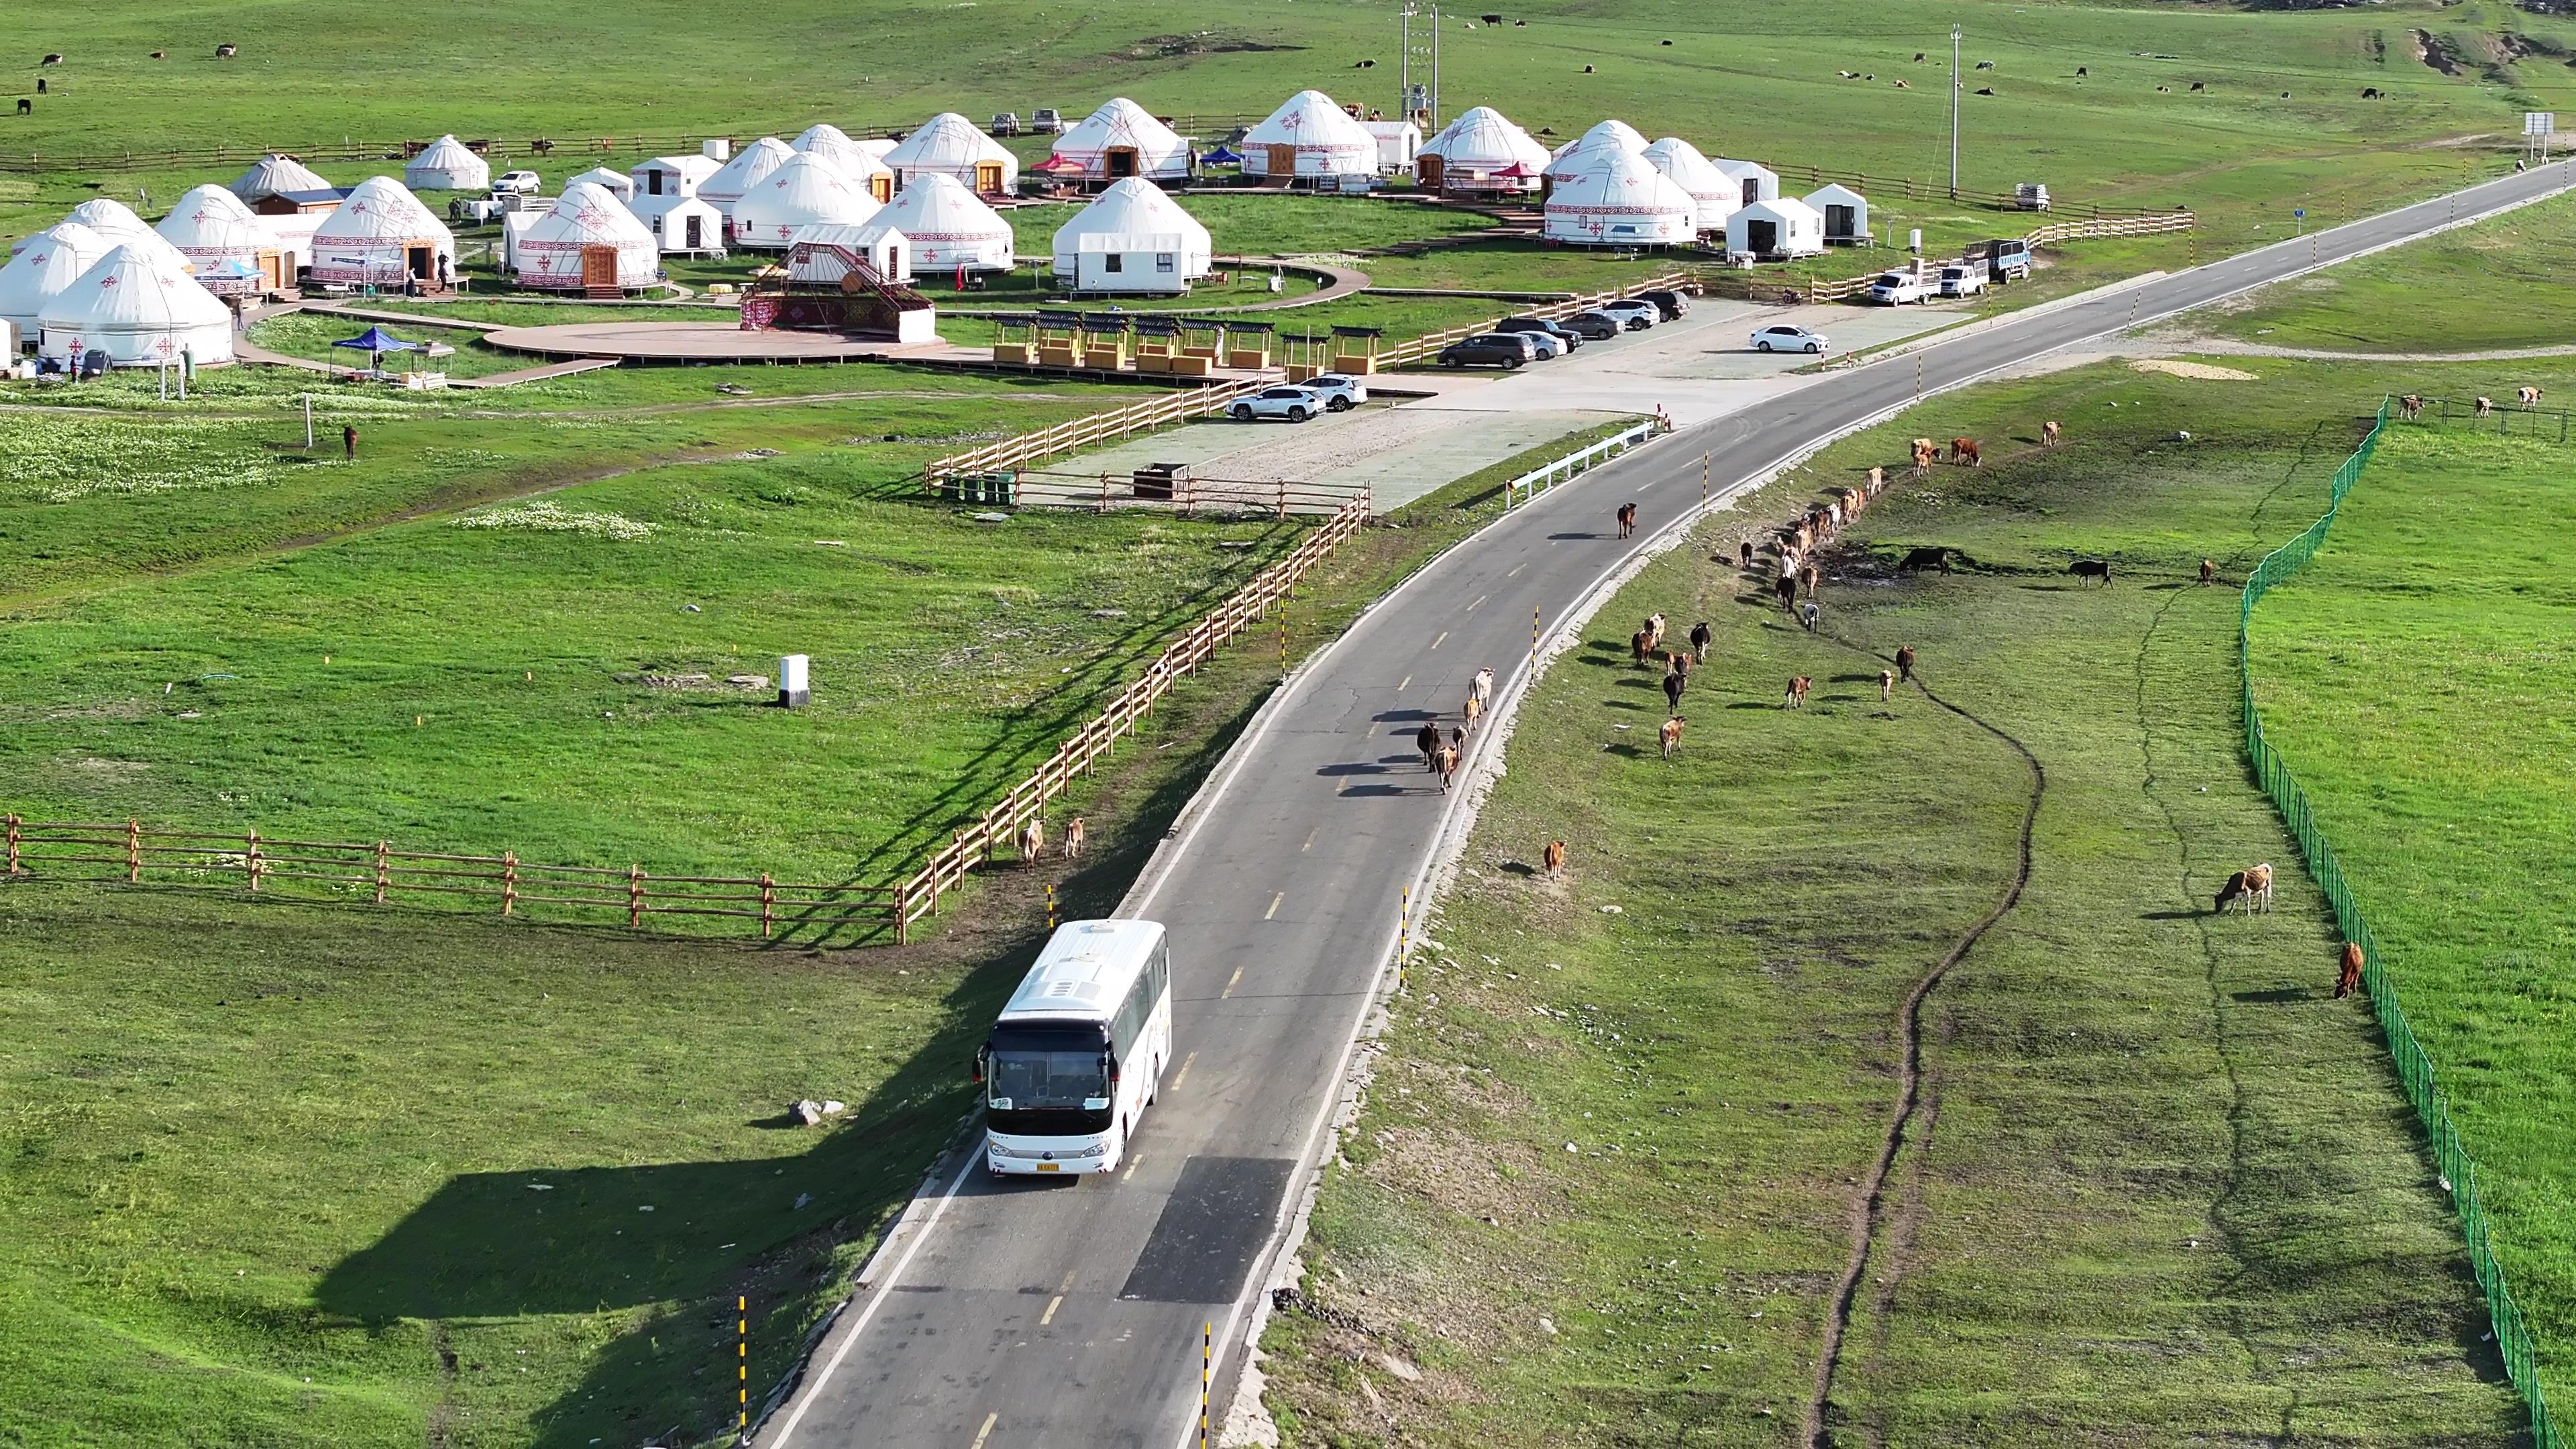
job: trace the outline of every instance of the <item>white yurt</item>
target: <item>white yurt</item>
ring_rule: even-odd
[[[113,366],[150,366],[181,361],[183,353],[201,366],[233,360],[233,318],[225,306],[184,272],[142,249],[120,244],[43,307],[39,320],[39,354],[76,368],[90,351],[104,351]]]
[[[656,238],[606,187],[582,181],[568,186],[551,211],[532,223],[516,243],[516,274],[523,287],[573,291],[612,286],[622,291],[651,286],[657,275],[660,251]]]
[[[889,137],[858,138],[853,143],[881,163],[901,143],[897,140]]]
[[[1748,205],[1755,202],[1777,200],[1780,194],[1778,174],[1756,162],[1718,157],[1710,159],[1713,166],[1738,184],[1739,205]]]
[[[1550,186],[1563,185],[1588,171],[1593,160],[1601,154],[1614,151],[1640,156],[1648,145],[1642,135],[1622,120],[1608,119],[1599,123],[1576,139],[1556,148],[1545,172],[1545,179]]]
[[[1298,93],[1249,131],[1236,149],[1243,153],[1242,172],[1245,176],[1330,180],[1346,176],[1375,177],[1378,173],[1379,141],[1323,92],[1310,89]]]
[[[1829,183],[1803,198],[1806,204],[1824,217],[1823,237],[1828,244],[1853,245],[1870,243],[1873,239],[1870,221],[1870,204],[1862,194],[1838,183]]]
[[[1127,293],[1179,293],[1212,270],[1212,240],[1206,227],[1148,180],[1133,176],[1116,182],[1054,233],[1053,262],[1057,283],[1084,292]]]
[[[269,153],[226,188],[246,204],[283,193],[329,190],[332,184],[299,161],[282,153]]]
[[[1748,255],[1765,259],[1788,259],[1818,255],[1824,251],[1823,214],[1795,198],[1754,201],[1738,209],[1727,219],[1726,248],[1731,255]]]
[[[400,183],[387,176],[375,176],[357,185],[339,208],[325,217],[313,236],[310,270],[314,282],[390,286],[416,280],[430,287],[443,287],[453,276],[456,243],[449,229]]]
[[[1415,160],[1417,178],[1424,187],[1443,190],[1534,191],[1552,154],[1496,109],[1479,105],[1462,114],[1421,145]]]
[[[730,219],[735,204],[795,153],[786,143],[774,137],[765,136],[744,147],[716,170],[698,183],[695,195],[713,206]]]
[[[1736,183],[1713,165],[1701,152],[1681,138],[1665,137],[1647,146],[1641,155],[1691,196],[1696,204],[1696,229],[1703,234],[1723,232],[1726,217],[1741,204]]]
[[[823,224],[801,229],[792,240],[787,266],[792,280],[808,284],[838,285],[849,271],[848,258],[862,259],[885,281],[908,284],[912,279],[910,240],[898,228],[877,220],[861,225]]]
[[[980,194],[1010,194],[1015,191],[1019,164],[1013,154],[962,115],[951,112],[938,114],[885,153],[883,163],[897,174],[900,187],[908,187],[925,175],[945,175]]]
[[[641,215],[699,196],[701,186],[719,171],[723,163],[705,155],[685,154],[653,158],[634,167],[629,174],[630,187],[624,198]]]
[[[234,281],[206,284],[220,294],[282,288],[293,282],[293,260],[274,232],[227,188],[203,184],[182,195],[155,230],[185,258],[193,274],[204,276],[224,262],[236,262],[256,277],[256,284]]]
[[[653,238],[663,255],[721,255],[726,249],[726,223],[722,214],[702,199],[694,197],[642,197],[629,207]]]
[[[894,189],[894,174],[874,153],[853,140],[838,128],[826,123],[809,127],[791,143],[792,150],[802,153],[816,154],[833,163],[878,201],[890,199]]]
[[[564,182],[564,191],[567,195],[575,185],[587,184],[599,186],[621,202],[632,202],[637,184],[631,174],[600,165],[579,174]]]
[[[10,324],[22,340],[34,339],[42,309],[106,255],[116,245],[81,223],[64,221],[27,237],[5,267],[0,267],[0,320]]]
[[[1055,139],[1051,151],[1056,158],[1081,166],[1084,180],[1111,182],[1134,176],[1154,180],[1184,180],[1190,173],[1189,142],[1132,100],[1120,96],[1109,101]]]
[[[111,198],[99,197],[80,203],[67,213],[66,220],[81,224],[109,240],[112,245],[158,235],[132,209]]]
[[[732,238],[738,246],[768,250],[786,250],[798,228],[820,223],[859,224],[870,220],[880,204],[835,164],[819,154],[801,152],[792,154],[734,205],[732,212]]]
[[[404,185],[417,190],[476,191],[488,190],[492,178],[489,164],[450,133],[440,137],[407,163],[404,174]]]
[[[1696,236],[1697,206],[1691,196],[1642,156],[1613,147],[1596,154],[1590,167],[1573,179],[1554,186],[1544,208],[1541,237],[1557,243],[1596,245],[1674,245],[1690,243]]]
[[[1014,259],[1014,235],[1010,224],[959,181],[940,173],[925,173],[910,183],[874,220],[899,231],[910,241],[913,266],[924,272],[971,271],[1009,271]]]

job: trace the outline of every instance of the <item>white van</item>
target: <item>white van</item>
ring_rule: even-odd
[[[1117,1170],[1143,1110],[1153,1102],[1172,1051],[1171,976],[1165,928],[1142,919],[1069,922],[1057,930],[1004,1008],[974,1060],[973,1079],[987,1090],[987,1169],[994,1175],[1104,1174]]]
[[[1868,289],[1867,296],[1874,302],[1891,306],[1928,302],[1930,294],[1924,283],[1909,272],[1893,271],[1878,277]]]

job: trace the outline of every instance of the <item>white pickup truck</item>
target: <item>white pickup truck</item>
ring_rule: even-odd
[[[1930,300],[1931,292],[1924,282],[1909,272],[1893,271],[1882,275],[1872,283],[1866,294],[1871,301],[1886,305],[1897,306],[1910,303],[1921,304]]]

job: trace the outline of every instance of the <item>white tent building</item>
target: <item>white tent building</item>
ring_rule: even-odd
[[[962,115],[949,111],[936,116],[906,137],[883,156],[883,163],[897,174],[899,188],[907,188],[926,175],[945,175],[980,194],[1012,194],[1016,189],[1018,166],[1017,157]]]
[[[113,199],[101,197],[84,202],[72,208],[65,219],[86,226],[104,240],[104,249],[127,244],[177,267],[184,272],[193,269],[190,260],[128,207]]]
[[[859,224],[870,220],[880,204],[835,164],[818,153],[795,152],[735,204],[732,213],[732,240],[742,247],[785,251],[800,228],[818,223]]]
[[[1869,244],[1873,239],[1870,222],[1870,204],[1861,193],[1837,183],[1829,183],[1803,198],[1806,204],[1820,213],[1824,220],[1823,237],[1828,244],[1839,245]]]
[[[1010,225],[963,184],[941,173],[926,173],[908,184],[875,220],[902,233],[910,242],[913,266],[922,271],[1008,271],[1014,262],[1014,234]]]
[[[632,202],[637,183],[630,174],[603,165],[578,174],[565,182],[564,191],[567,195],[574,186],[584,184],[599,186],[621,202]]]
[[[1243,154],[1242,174],[1282,180],[1335,181],[1344,176],[1375,177],[1379,172],[1379,141],[1324,93],[1309,89],[1296,94],[1248,132],[1238,148]]]
[[[1131,177],[1173,181],[1184,180],[1190,175],[1190,149],[1188,141],[1130,99],[1118,96],[1057,137],[1052,146],[1053,156],[1079,165],[1086,181],[1112,182]]]
[[[282,153],[271,153],[264,156],[231,184],[228,189],[243,202],[248,203],[281,193],[329,190],[331,183],[299,161]]]
[[[314,233],[310,272],[315,282],[388,286],[417,281],[428,287],[443,287],[453,276],[456,246],[452,233],[403,185],[384,175],[360,183],[338,209],[326,216]]]
[[[582,181],[568,186],[553,208],[529,226],[516,243],[517,278],[524,287],[553,290],[636,289],[651,285],[657,277],[660,250],[655,236],[606,187]]]
[[[201,365],[233,361],[233,319],[225,306],[184,272],[142,249],[120,244],[43,307],[39,320],[39,354],[76,368],[91,351],[104,352],[112,366],[154,366],[189,358]]]
[[[1818,255],[1825,249],[1823,215],[1800,200],[1791,198],[1752,202],[1738,209],[1727,219],[1726,248],[1730,255],[1748,255],[1763,259],[1789,259]]]
[[[1494,108],[1478,106],[1462,114],[1420,146],[1415,162],[1417,178],[1423,186],[1439,190],[1513,192],[1535,190],[1551,157],[1549,150]]]
[[[27,237],[5,267],[0,267],[0,322],[9,323],[21,339],[33,340],[43,308],[106,255],[114,244],[80,222],[64,221]]]
[[[694,194],[730,219],[736,204],[795,153],[784,141],[765,136],[744,147],[716,170],[698,183]]]
[[[630,185],[625,200],[641,215],[672,206],[683,200],[699,198],[701,186],[720,171],[723,164],[706,155],[688,154],[653,158],[634,167],[629,174]]]
[[[1053,267],[1059,285],[1071,282],[1074,291],[1095,293],[1180,293],[1212,270],[1212,239],[1206,227],[1148,180],[1132,177],[1116,182],[1053,234]]]
[[[655,241],[662,255],[722,255],[726,248],[725,218],[712,205],[696,197],[675,198],[640,198],[630,208]],[[659,204],[647,208],[642,204],[649,201]]]
[[[490,165],[450,133],[439,138],[410,160],[404,170],[404,185],[419,190],[480,191],[489,189],[491,178]]]
[[[1377,143],[1379,172],[1390,175],[1411,173],[1424,139],[1420,128],[1410,120],[1362,120],[1361,125]]]
[[[892,171],[874,153],[853,140],[838,128],[826,122],[808,128],[790,144],[794,151],[818,155],[831,162],[878,201],[890,200],[894,188]]]
[[[1696,205],[1696,229],[1705,235],[1723,232],[1726,218],[1741,202],[1736,183],[1717,168],[1691,144],[1679,138],[1667,137],[1650,144],[1641,155],[1692,197]]]
[[[1696,236],[1697,205],[1690,195],[1640,155],[1612,147],[1599,151],[1586,171],[1553,187],[1544,208],[1542,238],[1560,243],[1598,245],[1677,245],[1690,243]]]
[[[237,262],[257,279],[209,285],[210,291],[241,292],[282,289],[294,282],[295,258],[270,228],[227,188],[203,184],[182,195],[155,230],[186,259],[192,273],[204,277],[225,262]]]
[[[802,228],[792,240],[787,264],[792,281],[837,286],[850,269],[849,259],[861,259],[885,281],[908,284],[912,279],[911,242],[899,229],[880,219],[862,225],[824,224]]]
[[[1777,200],[1780,194],[1778,174],[1758,163],[1721,157],[1711,158],[1711,164],[1739,185],[1739,205],[1748,205],[1755,202]]]
[[[1643,136],[1622,120],[1608,119],[1599,123],[1576,139],[1556,148],[1543,176],[1551,187],[1565,184],[1586,173],[1601,155],[1614,151],[1635,155],[1643,154],[1647,144]]]

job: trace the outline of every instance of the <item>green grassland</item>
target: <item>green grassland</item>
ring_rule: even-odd
[[[2268,805],[2246,782],[2235,729],[2234,590],[2191,582],[2203,556],[2232,578],[2311,519],[2355,430],[2343,415],[2376,402],[2367,373],[2307,366],[2251,384],[2200,384],[2106,367],[1944,399],[1844,444],[1700,532],[1621,591],[1524,705],[1501,779],[1409,979],[1368,1097],[1316,1208],[1304,1289],[1335,1320],[1289,1311],[1271,1320],[1268,1401],[1292,1444],[1797,1444],[1829,1296],[1851,1241],[1844,1209],[1875,1156],[1891,1105],[1902,995],[2006,889],[2034,776],[2005,733],[2045,769],[2028,889],[1925,1000],[1923,1103],[1891,1173],[1825,1418],[1836,1443],[2162,1443],[2515,1444],[2519,1407],[2480,1341],[2484,1311],[2366,1007],[2332,1000],[2333,928]],[[1989,466],[1896,486],[1827,566],[1822,637],[1744,594],[1732,539],[1930,431],[1987,437]],[[1655,610],[1716,628],[1711,663],[1691,681],[1683,755],[1667,764],[1650,741],[1663,701],[1623,650],[1629,621]],[[2228,871],[2257,858],[2284,864],[2281,909],[2268,918],[2211,917],[2208,900]],[[1881,705],[1876,675],[1900,643],[1962,717],[1908,691]],[[1938,542],[1968,557],[1951,578],[1891,576],[1894,551]],[[2079,555],[2113,560],[2112,586],[2080,590],[2062,572]],[[1573,842],[1563,882],[1532,873],[1544,840]],[[2031,440],[2042,417],[2069,420],[2069,447],[2044,456]],[[1778,707],[1791,673],[1817,681],[1804,713]],[[2177,449],[2165,420],[2187,414],[2197,441]]]
[[[2322,828],[2367,911],[2415,1033],[2434,1061],[2495,1227],[2495,1250],[2540,1342],[2544,1380],[2563,1414],[2576,1388],[2576,1219],[2569,1206],[2575,1152],[2568,963],[2576,957],[2576,900],[2567,865],[2576,855],[2576,814],[2566,786],[2576,767],[2564,679],[2575,609],[2560,545],[2576,522],[2564,447],[2400,426],[2347,499],[2324,550],[2255,612],[2252,668],[2266,727],[2308,789]]]

